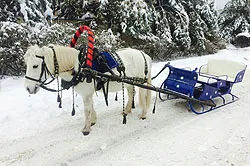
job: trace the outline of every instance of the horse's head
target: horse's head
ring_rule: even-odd
[[[25,80],[24,84],[27,91],[31,94],[35,94],[39,91],[39,87],[45,80],[45,66],[46,68],[44,56],[41,50],[43,49],[41,48],[40,48],[36,45],[34,45],[29,48],[25,54],[24,57],[26,65],[26,71]]]
[[[29,48],[25,54],[24,57],[26,65],[25,87],[30,94],[34,94],[39,91],[39,87],[44,87],[50,83],[57,77],[59,73],[68,73],[67,76],[68,76],[70,80],[72,76],[71,74],[73,69],[78,72],[79,63],[78,62],[78,57],[79,51],[73,48],[55,45],[45,46],[41,48],[40,48],[36,45],[34,45]],[[53,78],[49,81],[47,81],[47,76],[49,76]]]

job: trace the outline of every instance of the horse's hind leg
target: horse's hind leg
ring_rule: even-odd
[[[91,113],[91,126],[95,125],[97,117],[96,114],[95,110],[93,109]]]
[[[126,114],[131,113],[132,105],[134,97],[135,93],[134,95],[135,92],[133,92],[133,86],[127,86],[126,90],[127,88],[128,97],[128,101],[126,106],[125,111]]]
[[[143,119],[142,120],[146,119],[147,109],[147,90],[143,89],[144,88],[139,88],[139,104],[142,110],[142,112],[139,116],[139,119]]]
[[[83,129],[82,130],[83,135],[87,135],[91,132],[90,131],[91,124],[95,124],[96,118],[96,114],[93,107],[93,97],[91,96],[87,96],[89,97],[84,97],[83,100],[84,106],[85,120],[85,124]]]

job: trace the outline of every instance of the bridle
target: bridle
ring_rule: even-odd
[[[41,70],[41,71],[40,75],[38,79],[30,77],[26,75],[25,78],[32,81],[40,83],[39,86],[43,88],[47,85],[54,81],[57,77],[58,78],[59,73],[59,69],[58,60],[57,62],[55,51],[53,47],[49,47],[52,49],[54,56],[53,54],[54,63],[54,67],[55,73],[53,74],[50,72],[45,62],[45,58],[46,57],[42,56],[35,55],[36,57],[42,59]],[[46,80],[42,81],[42,78],[45,73],[45,79]],[[50,76],[52,79],[48,81],[47,82],[48,78],[47,76]]]

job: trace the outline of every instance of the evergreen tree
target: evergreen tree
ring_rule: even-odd
[[[122,32],[124,33],[143,40],[151,40],[152,36],[151,23],[152,25],[152,18],[151,11],[147,4],[144,0],[135,0],[137,1],[129,0],[125,0],[121,3],[119,12],[120,18],[120,23]]]
[[[230,0],[226,5],[222,12],[220,14],[218,19],[219,31],[220,32],[219,35],[223,38],[227,40],[229,42],[233,42],[235,39],[236,35],[242,32],[248,31],[249,30],[250,18],[250,4],[248,0]]]
[[[200,54],[206,50],[207,48],[208,43],[214,42],[218,39],[216,30],[217,28],[217,22],[216,17],[217,19],[217,14],[214,8],[214,1],[208,2],[210,1],[204,0],[196,0],[192,1],[183,1],[182,3],[189,17],[189,31],[191,40],[192,52],[196,52],[196,53]]]
[[[18,24],[11,22],[7,21],[9,22],[0,22],[0,41],[1,39],[0,46],[0,75],[20,75],[24,71],[24,67],[23,56],[24,52],[28,46],[29,38],[27,37],[29,32],[27,29]]]
[[[161,8],[163,8],[166,13],[165,16],[166,14],[165,18],[168,20],[172,38],[173,42],[176,43],[177,46],[179,50],[184,51],[189,50],[191,44],[191,40],[189,36],[188,26],[189,20],[189,18],[185,10],[184,11],[184,6],[182,5],[180,1],[172,0],[167,0],[165,1],[158,1],[157,5],[162,5],[158,7]]]
[[[80,19],[88,12],[90,12],[92,14],[97,15],[100,4],[99,0],[64,0],[64,1],[62,4],[60,1],[56,3],[57,2],[53,2],[53,8],[57,11],[59,7],[60,9],[60,10],[58,18],[63,19],[72,19],[70,20]],[[57,8],[55,7],[54,6],[57,6]]]
[[[34,1],[28,0],[21,0],[19,1],[20,5],[20,8],[21,14],[23,18],[24,22],[28,23],[29,25],[34,26],[37,24],[35,23],[40,23],[47,24],[46,17],[44,14],[48,7],[49,9],[51,5],[49,1],[47,0]]]
[[[62,5],[61,10],[60,17],[66,19],[76,19],[82,16],[82,10],[84,6],[84,4],[77,0],[65,0],[63,4]]]
[[[18,0],[1,0],[0,3],[0,21],[10,21],[14,22],[18,20],[17,19],[20,15],[20,6],[18,2],[16,1]]]
[[[110,28],[114,31],[122,33],[120,26],[120,23],[119,6],[122,1],[123,0],[111,0],[107,1],[102,1],[100,4],[98,13],[96,14],[97,20],[96,19],[98,26],[102,26],[105,29],[110,29]]]

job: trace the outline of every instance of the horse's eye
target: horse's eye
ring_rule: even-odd
[[[38,66],[39,65],[34,65],[33,67],[35,70]]]

